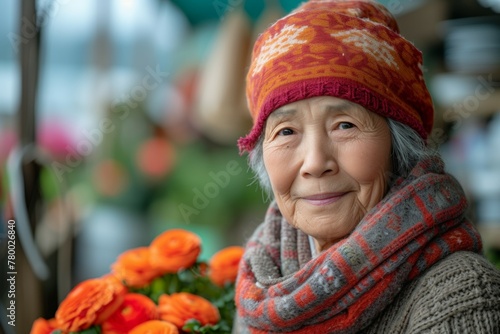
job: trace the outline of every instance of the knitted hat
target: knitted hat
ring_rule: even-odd
[[[425,140],[433,127],[433,105],[422,74],[422,54],[415,46],[400,35],[396,21],[386,8],[372,0],[312,0],[303,4],[294,11],[276,22],[259,36],[254,46],[251,65],[247,77],[247,101],[253,120],[253,127],[250,133],[238,141],[240,152],[251,151],[262,132],[269,114],[281,106],[304,99],[317,96],[332,96],[352,101],[379,115],[390,118],[405,124],[416,130]]]

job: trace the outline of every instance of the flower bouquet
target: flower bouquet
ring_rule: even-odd
[[[67,334],[71,333],[88,334],[119,334],[123,333],[138,334],[197,333],[231,333],[235,313],[234,286],[238,266],[243,253],[243,247],[234,246],[225,248],[213,255],[207,263],[197,260],[201,250],[201,240],[197,235],[182,229],[173,229],[165,232],[154,239],[148,247],[140,247],[123,252],[112,265],[110,273],[98,278],[89,279],[80,283],[73,288],[59,306],[53,319],[38,318],[33,324],[30,334]]]

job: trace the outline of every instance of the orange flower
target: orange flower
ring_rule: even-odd
[[[160,275],[159,271],[151,266],[150,261],[150,249],[147,247],[140,247],[126,251],[119,256],[116,262],[112,264],[111,268],[114,275],[128,286],[140,288],[152,282],[152,280]]]
[[[223,286],[227,282],[231,283],[235,282],[237,276],[239,263],[243,255],[244,251],[243,247],[236,246],[232,246],[221,250],[213,255],[209,262],[209,277],[215,285]]]
[[[180,329],[181,329],[188,320],[193,319],[198,320],[203,325],[211,324],[213,325],[219,322],[220,318],[219,312],[217,308],[207,300],[199,296],[184,292],[168,295],[164,294],[159,297],[158,307],[161,319],[173,323]]]
[[[187,268],[193,265],[196,261],[201,249],[201,240],[196,234],[182,229],[175,229],[164,232],[153,240],[150,246],[151,256],[150,260],[153,267],[161,271],[162,274],[167,273],[174,273],[183,268]]]
[[[101,328],[103,334],[116,334],[127,333],[133,328],[142,323],[150,320],[154,320],[158,318],[158,314],[156,304],[150,299],[142,294],[134,293],[127,293],[125,296],[122,304],[113,314],[102,323]]]
[[[143,323],[132,329],[128,334],[179,334],[177,327],[171,323],[163,321],[157,320],[152,320]]]
[[[43,318],[39,318],[34,321],[34,322],[31,329],[30,334],[49,334],[53,331],[58,329],[57,326],[57,322],[54,318],[52,319],[47,320]]]
[[[126,287],[115,277],[108,275],[100,278],[90,279],[82,282],[73,288],[60,305],[56,313],[56,318],[59,328],[65,331],[72,332],[80,331],[101,323],[109,317],[121,304],[127,291]]]

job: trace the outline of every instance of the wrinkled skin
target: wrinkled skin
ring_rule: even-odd
[[[381,200],[387,191],[387,179],[391,169],[391,134],[386,119],[354,103],[339,98],[323,96],[311,98],[288,104],[272,112],[266,123],[263,146],[264,163],[270,179],[273,193],[281,212],[289,223],[314,238],[318,251],[324,250],[348,235],[356,226],[367,212]]]

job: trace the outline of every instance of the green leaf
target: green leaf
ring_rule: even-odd
[[[211,326],[210,325],[202,326],[199,322],[192,320],[187,322],[184,330],[194,333],[201,333],[205,334],[218,333],[231,333],[236,309],[234,300],[235,292],[234,283],[225,285],[222,287],[213,284],[209,278],[202,274],[202,268],[207,265],[202,262],[197,262],[191,267],[175,273],[166,274],[161,277],[156,278],[150,285],[139,289],[131,289],[131,291],[144,294],[157,303],[159,298],[162,294],[171,294],[179,292],[187,292],[205,298],[218,308],[221,319],[218,324]]]
[[[186,322],[182,329],[183,331],[192,333],[213,334],[229,334],[231,331],[227,329],[227,326],[221,326],[221,323],[214,325],[209,325],[201,326],[201,324],[198,320],[191,319]]]
[[[182,328],[183,331],[194,332],[198,331],[201,327],[201,323],[197,320],[193,319],[189,320],[188,320]]]
[[[91,327],[82,331],[76,332],[70,332],[70,334],[100,334],[101,332],[101,327],[96,325],[96,326]],[[57,332],[53,332],[52,334],[56,334],[56,333]],[[61,332],[57,333],[58,334],[63,332]]]

